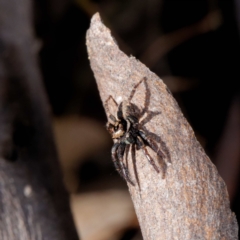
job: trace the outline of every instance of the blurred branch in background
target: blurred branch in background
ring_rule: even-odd
[[[198,22],[186,27],[162,36],[158,38],[144,51],[140,57],[140,60],[146,64],[149,68],[153,68],[156,64],[162,57],[181,44],[196,36],[212,31],[216,30],[222,23],[222,17],[220,11],[216,9],[216,11],[211,12],[201,20]]]
[[[90,0],[75,0],[75,1],[79,6],[81,8],[86,12],[89,16],[90,17],[99,10],[99,5]]]
[[[215,161],[220,174],[225,181],[228,187],[228,191],[231,199],[233,200],[236,194],[238,187],[238,181],[240,169],[240,149],[239,145],[240,141],[240,98],[236,97],[233,101],[229,110],[227,121],[222,136],[219,141],[216,152]]]
[[[70,239],[75,240],[79,239],[76,232],[70,209],[68,195],[64,187],[63,182],[52,133],[49,107],[44,90],[37,60],[36,38],[33,33],[33,25],[32,4],[30,0],[0,0],[0,122],[0,236],[1,240],[38,240],[42,239],[51,240],[55,239],[62,240]]]

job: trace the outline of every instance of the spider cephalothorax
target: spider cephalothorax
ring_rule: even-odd
[[[112,99],[115,105],[118,107],[116,116],[109,114],[109,121],[107,124],[107,129],[113,138],[114,144],[111,151],[112,158],[115,166],[118,171],[123,178],[127,181],[133,185],[134,184],[129,175],[128,169],[125,165],[123,161],[126,146],[134,144],[136,145],[137,149],[141,149],[149,162],[154,168],[158,172],[160,172],[154,161],[149,154],[146,147],[148,146],[154,150],[162,159],[165,155],[158,149],[156,149],[156,145],[152,139],[150,139],[140,127],[139,119],[135,112],[136,108],[131,102],[131,101],[138,86],[144,81],[146,81],[146,78],[143,78],[133,89],[128,100],[122,102],[118,105],[111,95],[108,98],[105,103],[105,107],[108,113],[109,112],[108,105],[107,106],[109,100]]]

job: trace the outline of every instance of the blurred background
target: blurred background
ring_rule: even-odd
[[[193,1],[173,0],[52,0],[34,0],[35,11],[34,24],[39,46],[39,60],[44,82],[53,113],[53,124],[57,146],[64,174],[65,183],[71,195],[71,203],[78,230],[84,240],[142,240],[138,224],[125,182],[117,174],[113,166],[110,155],[112,141],[105,128],[106,118],[91,69],[89,63],[85,43],[85,35],[90,23],[91,16],[99,11],[105,25],[110,28],[122,51],[139,59],[162,79],[172,92],[179,104],[185,116],[193,128],[198,139],[226,182],[231,202],[232,209],[236,214],[239,222],[240,214],[240,91],[239,87],[240,71],[240,0],[197,0]]]

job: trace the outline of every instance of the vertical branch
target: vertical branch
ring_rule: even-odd
[[[201,239],[237,239],[238,229],[235,215],[230,211],[228,195],[225,184],[212,163],[196,139],[191,128],[182,114],[176,102],[163,82],[144,65],[133,57],[129,57],[119,50],[108,29],[102,24],[99,14],[95,14],[92,19],[90,28],[87,33],[87,45],[90,63],[96,79],[101,98],[104,103],[111,94],[118,103],[128,99],[133,88],[142,78],[146,76],[150,94],[148,112],[160,112],[145,123],[144,130],[149,132],[163,152],[167,157],[162,159],[166,168],[164,174],[157,173],[147,161],[142,151],[136,151],[135,159],[128,155],[128,159],[131,176],[135,176],[134,172],[138,173],[137,178],[141,187],[128,185],[139,221],[144,239],[152,240],[169,239],[180,239],[184,240]],[[145,86],[139,86],[132,101],[138,108],[144,109],[144,103],[147,96]],[[156,159],[156,153],[150,151],[151,156]],[[136,164],[134,169],[132,159]]]

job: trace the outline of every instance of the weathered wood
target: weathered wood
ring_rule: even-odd
[[[68,195],[63,186],[62,177],[53,140],[51,125],[49,106],[47,102],[41,79],[37,61],[37,43],[33,33],[33,21],[31,0],[0,0],[0,240],[25,240],[29,239],[34,240],[51,240],[55,239],[62,240],[68,239],[77,240],[78,238],[70,211]]]
[[[131,103],[142,109],[147,106],[147,113],[149,117],[143,128],[156,141],[166,157],[158,160],[161,167],[161,173],[156,173],[140,150],[127,155],[131,177],[137,183],[135,187],[128,184],[130,192],[140,224],[144,239],[152,240],[169,239],[187,240],[206,239],[212,240],[227,239],[237,239],[238,229],[235,214],[230,210],[227,190],[225,184],[212,163],[196,139],[193,131],[181,112],[178,105],[161,79],[153,73],[144,65],[133,57],[129,57],[120,51],[109,30],[102,23],[99,14],[95,14],[92,19],[90,28],[87,33],[87,45],[90,62],[97,82],[101,98],[104,104],[110,94],[119,103],[128,98],[132,89],[143,77],[147,77],[147,84],[140,84]],[[110,112],[115,115],[114,103],[110,103]],[[152,157],[157,161],[156,153],[151,151]],[[159,114],[150,114],[154,112],[159,112]]]

